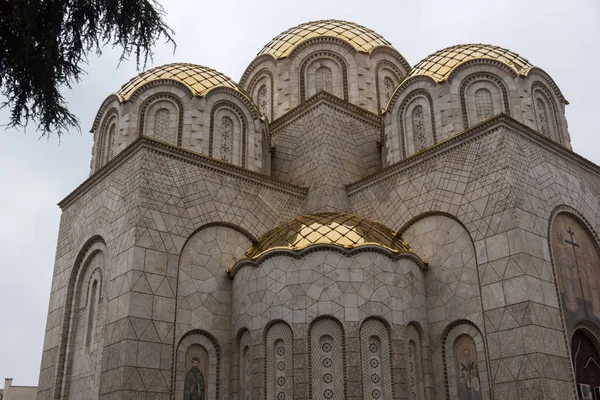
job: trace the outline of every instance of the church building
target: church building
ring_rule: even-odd
[[[550,75],[521,56],[499,46],[464,43],[437,51],[413,66],[377,32],[351,22],[325,20],[303,23],[276,36],[252,60],[237,83],[214,69],[186,62],[164,65],[140,73],[103,101],[94,119],[90,177],[58,204],[62,210],[38,390],[38,400],[479,400],[574,399],[600,400],[600,167],[572,152],[565,111],[567,101]]]

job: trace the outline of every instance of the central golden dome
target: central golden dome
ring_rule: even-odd
[[[304,23],[283,32],[266,45],[257,55],[269,54],[278,59],[289,56],[293,49],[305,41],[317,37],[333,37],[343,40],[351,45],[358,51],[367,53],[377,46],[391,46],[391,43],[375,32],[363,26],[350,22],[335,20],[322,20]]]
[[[243,258],[250,259],[256,259],[262,255],[273,250],[301,250],[310,246],[319,244],[334,245],[349,249],[365,246],[375,246],[382,247],[393,253],[412,253],[410,246],[392,230],[381,224],[363,219],[353,214],[339,213],[318,213],[299,217],[276,228],[266,233],[247,252]]]

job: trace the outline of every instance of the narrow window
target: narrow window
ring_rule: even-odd
[[[494,115],[493,107],[492,96],[490,91],[486,89],[480,89],[475,92],[475,101],[477,117],[479,122],[488,119]]]
[[[220,141],[221,145],[220,152],[221,160],[228,162],[232,161],[233,135],[233,121],[228,117],[223,117],[221,120],[221,134]]]
[[[267,87],[266,85],[262,85],[259,90],[258,93],[259,93],[258,100],[259,108],[262,114],[267,115],[268,105],[268,92]]]
[[[425,124],[424,111],[422,105],[418,105],[412,110],[412,115],[413,137],[414,143],[415,153],[421,151],[427,147],[425,134]]]
[[[162,108],[156,112],[155,116],[154,133],[154,137],[158,140],[163,141],[168,143],[172,143],[170,132],[170,112],[166,108]]]
[[[549,127],[547,110],[543,100],[537,97],[536,102],[536,106],[538,118],[538,128],[540,133],[546,136],[550,135],[549,134]]]
[[[385,77],[384,80],[384,92],[383,90],[384,96],[384,100],[385,102],[389,101],[390,98],[392,94],[394,88],[394,84],[391,78],[389,77]]]
[[[89,348],[95,335],[96,319],[97,317],[96,312],[97,304],[97,300],[98,280],[94,279],[91,287],[90,294],[88,300],[88,313],[87,324],[86,347]]]
[[[332,79],[332,71],[328,67],[322,66],[317,69],[315,73],[316,81],[316,92],[323,90],[331,93],[333,92]]]

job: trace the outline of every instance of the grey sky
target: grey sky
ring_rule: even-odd
[[[168,13],[168,23],[176,32],[177,52],[173,55],[171,46],[158,46],[152,66],[173,62],[192,62],[215,68],[237,81],[261,47],[282,31],[303,22],[321,19],[344,19],[367,26],[385,37],[412,65],[436,50],[458,43],[487,43],[511,49],[551,75],[571,104],[566,109],[574,151],[600,165],[600,142],[598,125],[600,82],[596,73],[600,65],[600,4],[597,0],[543,1],[504,0],[496,2],[471,0],[455,1],[413,1],[305,0],[292,3],[281,0],[261,1],[226,1],[160,0]],[[118,52],[106,48],[103,57],[92,56],[83,81],[65,94],[71,109],[81,120],[82,134],[75,132],[64,137],[59,147],[57,139],[39,141],[33,126],[26,133],[4,130],[0,144],[0,284],[0,379],[14,376],[16,385],[37,385],[60,214],[57,203],[88,177],[92,138],[88,132],[98,107],[104,99],[137,73],[134,62],[125,62],[117,69]],[[7,123],[7,111],[0,111],[0,124]]]

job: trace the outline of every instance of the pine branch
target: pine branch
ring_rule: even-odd
[[[80,65],[88,61],[87,56],[92,50],[101,55],[103,46],[122,47],[120,61],[135,57],[137,68],[145,67],[153,55],[152,48],[161,37],[174,46],[173,32],[164,22],[165,12],[161,5],[154,0],[0,0],[0,94],[8,99],[0,105],[10,109],[10,120],[7,127],[24,127],[31,122],[35,123],[43,136],[54,134],[60,135],[72,128],[80,129],[77,117],[70,112],[59,88],[65,86],[70,89],[73,84],[79,82],[84,71]]]

